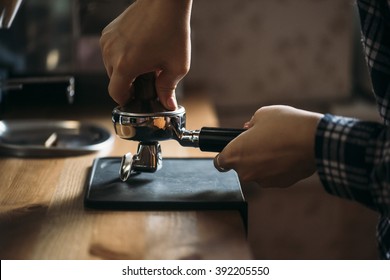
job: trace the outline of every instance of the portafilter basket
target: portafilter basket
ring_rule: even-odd
[[[188,130],[185,128],[186,122],[186,115],[184,106],[178,106],[178,109],[174,111],[169,111],[164,108],[158,100],[154,85],[154,73],[148,73],[137,78],[134,82],[134,93],[135,98],[127,106],[114,108],[112,112],[112,119],[116,134],[123,139],[140,142],[138,148],[137,154],[133,156],[130,152],[123,156],[120,171],[120,177],[124,182],[128,179],[132,172],[154,172],[161,168],[162,164],[161,148],[158,142],[166,140],[176,140],[181,146],[198,148],[202,151],[213,152],[220,152],[232,140],[245,130],[241,129],[205,127],[198,130]]]

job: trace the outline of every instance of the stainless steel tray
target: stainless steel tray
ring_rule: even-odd
[[[0,121],[0,154],[22,157],[44,157],[71,156],[84,154],[102,150],[110,146],[113,141],[113,136],[109,131],[102,127],[93,124],[89,124],[76,121],[57,121],[35,120],[14,120],[10,121]]]

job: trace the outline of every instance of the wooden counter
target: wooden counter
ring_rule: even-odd
[[[0,160],[0,259],[247,259],[251,258],[243,224],[239,213],[235,211],[170,211],[166,212],[136,211],[115,211],[89,210],[84,208],[83,202],[88,171],[95,157],[104,156],[121,156],[128,151],[135,152],[137,143],[123,140],[116,137],[112,149],[84,156],[49,159],[27,159],[4,157]],[[182,102],[187,112],[187,129],[198,129],[204,126],[216,126],[218,122],[213,108],[205,97],[190,97]],[[194,148],[184,148],[174,141],[162,142],[163,157],[211,157],[216,154],[202,152]],[[113,132],[109,111],[107,116],[87,119],[105,126]]]

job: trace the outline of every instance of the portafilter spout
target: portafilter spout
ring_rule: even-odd
[[[186,119],[185,107],[179,105],[177,110],[171,111],[166,110],[158,100],[155,88],[155,84],[154,73],[148,73],[137,78],[134,82],[134,94],[135,98],[127,105],[123,107],[115,107],[112,113],[112,119],[116,134],[123,139],[140,142],[138,149],[138,153],[134,156],[127,154],[123,157],[120,172],[120,177],[123,181],[127,180],[132,172],[155,172],[162,166],[161,148],[157,141],[172,140],[176,140],[182,146],[199,148],[201,151],[216,152],[220,152],[232,140],[245,130],[241,129],[204,127],[199,130],[189,130],[185,129]]]

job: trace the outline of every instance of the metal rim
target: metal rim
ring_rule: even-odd
[[[72,156],[101,151],[111,146],[114,141],[113,135],[106,129],[95,124],[75,121],[66,121],[61,120],[57,121],[31,120],[13,120],[11,121],[0,121],[0,154],[4,154],[19,157],[45,157],[68,156]],[[32,130],[33,129],[43,127],[46,129],[52,128],[54,130],[58,128],[63,129],[92,129],[97,131],[101,135],[98,141],[88,144],[70,147],[59,147],[55,146],[51,147],[47,147],[43,145],[31,144],[24,145],[9,143],[3,141],[3,136],[14,131]]]
[[[114,108],[112,113],[115,114],[117,114],[121,116],[132,117],[152,117],[150,118],[157,117],[170,117],[179,115],[185,113],[185,109],[184,107],[179,105],[177,110],[173,111],[158,112],[148,113],[134,113],[123,111],[123,107],[117,106],[119,107]]]

